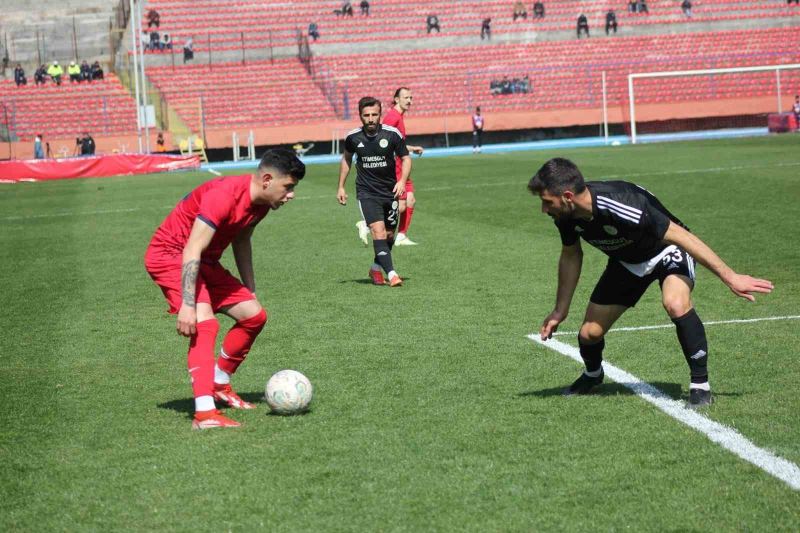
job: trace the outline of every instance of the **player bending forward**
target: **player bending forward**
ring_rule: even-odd
[[[358,202],[364,219],[371,232],[375,254],[369,275],[375,285],[386,284],[382,269],[385,273],[391,287],[401,286],[403,282],[394,269],[391,252],[394,242],[394,233],[398,220],[398,198],[402,196],[411,170],[411,160],[403,137],[395,127],[381,125],[381,102],[372,97],[364,97],[358,103],[359,115],[363,126],[349,132],[346,136],[338,181],[337,200],[342,205],[346,205],[347,199],[345,183],[351,167],[353,154],[358,154],[357,165],[356,188]],[[402,163],[400,180],[395,176],[396,159]]]
[[[291,151],[276,148],[265,153],[255,174],[220,178],[202,184],[182,199],[155,232],[145,255],[145,265],[149,274],[162,290],[170,306],[169,312],[177,315],[177,332],[189,338],[188,365],[194,394],[195,408],[193,429],[240,426],[216,409],[215,400],[235,409],[253,409],[254,405],[241,399],[231,388],[230,379],[247,355],[254,341],[267,321],[267,314],[255,296],[255,284],[252,258],[251,237],[255,227],[266,215],[294,198],[294,188],[305,175],[305,166]],[[219,359],[215,365],[214,351],[219,325],[214,313],[225,313],[236,321],[223,340]],[[228,245],[232,247],[241,282],[220,264],[220,258]]]
[[[658,280],[662,293],[663,306],[675,325],[679,342],[690,369],[690,386],[689,406],[697,408],[713,402],[707,370],[708,348],[703,324],[694,309],[690,295],[695,283],[694,259],[716,274],[737,296],[753,301],[753,293],[770,293],[774,287],[770,281],[736,273],[650,193],[637,185],[621,181],[586,182],[577,167],[569,160],[557,158],[546,162],[529,182],[528,189],[541,198],[542,211],[553,218],[561,236],[562,248],[558,269],[558,285],[555,309],[545,318],[540,330],[541,340],[548,340],[566,318],[581,271],[583,257],[579,236],[610,257],[606,268],[590,297],[590,301],[578,336],[579,348],[586,370],[564,393],[568,395],[585,394],[603,382],[602,356],[605,333],[628,308],[634,306],[652,282]]]

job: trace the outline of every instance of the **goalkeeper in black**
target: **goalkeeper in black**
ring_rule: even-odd
[[[542,212],[552,217],[560,233],[562,246],[558,269],[558,286],[555,308],[545,319],[540,330],[542,340],[548,340],[566,318],[581,271],[583,255],[579,237],[609,256],[607,266],[592,293],[578,337],[579,349],[587,370],[564,393],[568,395],[587,393],[603,381],[602,357],[605,333],[627,309],[634,306],[652,282],[658,280],[662,293],[663,306],[676,327],[679,342],[690,369],[689,404],[693,408],[708,405],[713,401],[707,371],[708,347],[703,324],[694,309],[691,294],[695,281],[695,260],[717,275],[737,296],[753,301],[753,293],[770,293],[774,287],[770,281],[736,273],[729,267],[701,240],[663,206],[655,196],[637,185],[622,181],[586,182],[578,168],[569,160],[558,158],[546,162],[528,183],[529,191],[541,198]]]
[[[347,199],[345,183],[351,167],[353,154],[357,155],[357,168],[356,187],[357,197],[362,215],[371,232],[375,255],[370,271],[370,276],[374,284],[381,285],[388,284],[393,287],[402,285],[403,281],[394,269],[391,252],[394,241],[394,234],[398,221],[399,198],[403,194],[411,169],[411,159],[402,135],[396,128],[381,124],[381,102],[371,97],[364,97],[359,102],[358,106],[362,127],[348,132],[345,141],[339,176],[337,199],[341,205],[346,205]],[[402,166],[399,181],[395,172],[395,157],[400,158]]]

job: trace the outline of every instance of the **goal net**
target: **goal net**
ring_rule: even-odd
[[[630,136],[633,144],[642,139],[642,135],[692,131],[755,128],[767,129],[767,116],[772,113],[787,113],[791,111],[795,96],[800,93],[800,64],[777,65],[637,73],[628,74],[628,89]]]

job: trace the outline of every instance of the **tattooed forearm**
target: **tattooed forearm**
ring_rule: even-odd
[[[182,300],[184,304],[190,307],[196,307],[196,298],[195,300],[196,285],[200,262],[199,260],[189,260],[182,265]]]

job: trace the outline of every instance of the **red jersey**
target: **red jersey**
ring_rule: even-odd
[[[400,131],[404,140],[406,137],[406,132],[404,123],[404,119],[402,114],[396,110],[393,106],[386,114],[383,119],[382,123],[389,126],[393,126]]]
[[[201,260],[206,263],[219,261],[224,251],[241,231],[248,227],[254,226],[264,218],[269,210],[268,205],[255,205],[251,203],[250,192],[251,175],[242,175],[215,179],[204,183],[185,196],[159,226],[151,240],[147,254],[148,258],[171,260],[181,256],[195,221],[198,218],[216,230],[209,245],[202,253]]]
[[[403,139],[406,139],[406,133],[403,115],[393,107],[385,114],[382,124],[394,127],[399,130]],[[396,158],[395,170],[396,172],[396,177],[399,182],[402,174],[402,166],[400,158]],[[411,181],[410,177],[407,183]]]

